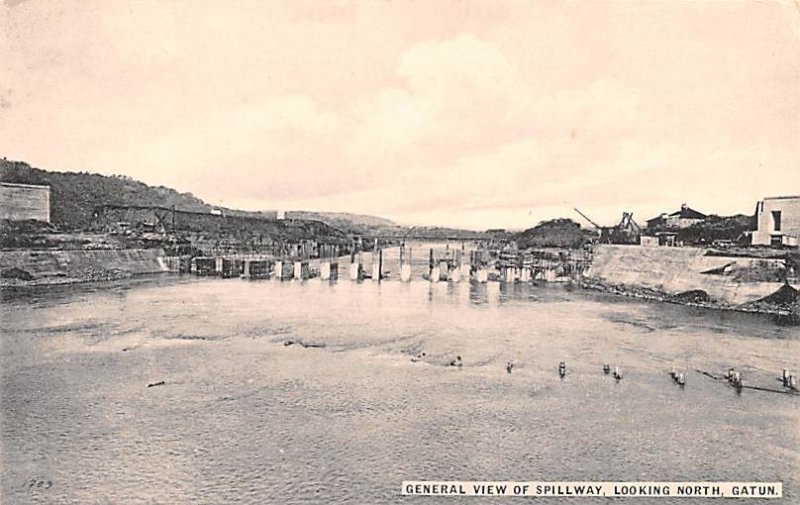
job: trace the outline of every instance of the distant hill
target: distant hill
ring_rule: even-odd
[[[284,216],[288,219],[304,219],[320,221],[348,233],[357,234],[363,234],[372,232],[384,228],[400,228],[397,224],[390,220],[384,218],[366,215],[344,213],[303,211],[287,211]]]
[[[444,227],[428,226],[417,226],[413,227],[399,225],[388,219],[375,216],[345,213],[298,211],[287,211],[285,215],[286,219],[306,219],[317,220],[350,234],[357,235],[366,235],[400,239],[404,238],[413,239],[423,237],[433,239],[484,239],[488,236],[483,232]]]
[[[469,239],[482,240],[490,237],[484,232],[445,227],[427,226],[417,226],[412,229],[408,228],[402,228],[399,232],[411,239],[423,237],[435,239]]]
[[[32,167],[26,163],[1,159],[0,164],[0,181],[4,182],[50,185],[51,222],[63,230],[87,229],[91,224],[94,208],[103,205],[126,205],[174,207],[181,210],[200,212],[211,212],[212,207],[190,193],[183,193],[161,186],[153,187],[125,176],[107,176],[82,172],[51,172]]]

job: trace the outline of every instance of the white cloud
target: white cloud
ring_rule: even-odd
[[[145,163],[152,167],[159,167],[174,180],[175,187],[214,185],[214,200],[236,201],[238,197],[250,201],[260,198],[267,202],[279,195],[286,197],[301,191],[311,195],[334,191],[339,177],[329,169],[340,121],[336,114],[323,108],[309,96],[286,95],[259,103],[244,104],[231,111],[225,110],[194,125],[184,125],[145,147],[142,156]],[[219,172],[230,166],[230,172],[224,176]]]
[[[513,85],[515,71],[512,64],[498,47],[468,34],[464,34],[452,40],[423,42],[412,47],[401,57],[398,73],[406,79],[411,89],[433,101],[437,101],[443,106],[451,104],[460,107],[467,107],[476,102],[489,98],[499,98],[506,94]]]
[[[397,72],[405,81],[405,87],[384,88],[358,105],[356,112],[360,126],[350,147],[353,156],[379,157],[396,154],[403,149],[410,148],[434,150],[447,148],[455,142],[474,141],[485,135],[486,124],[501,118],[513,109],[515,71],[513,65],[498,47],[469,35],[462,35],[454,39],[442,41],[428,41],[414,45],[401,56]]]
[[[399,149],[412,146],[418,141],[434,131],[437,111],[437,105],[423,98],[401,89],[392,88],[382,90],[372,99],[360,105],[358,111],[362,124],[350,147],[351,154],[356,157],[374,153],[375,156],[390,155]]]
[[[539,98],[533,106],[533,113],[539,124],[547,124],[549,129],[561,132],[568,131],[576,136],[589,134],[593,138],[617,137],[628,134],[630,129],[634,128],[640,118],[638,108],[640,101],[638,90],[623,85],[617,81],[607,78],[594,81],[589,86],[582,88],[560,90],[551,95]]]
[[[289,130],[305,134],[323,136],[332,134],[338,126],[338,117],[333,113],[322,109],[311,97],[302,95],[286,95],[265,102],[261,104],[246,104],[234,113],[231,123],[237,133],[250,133],[279,132]]]
[[[749,211],[757,198],[798,188],[798,41],[793,7],[757,2],[694,5],[620,2],[610,4],[503,2],[489,9],[424,2],[335,3],[321,9],[312,4],[248,2],[239,8],[213,4],[199,7],[188,2],[102,2],[87,8],[54,0],[0,9],[0,130],[0,154],[51,169],[79,169],[132,175],[149,183],[168,185],[229,206],[330,209],[386,214],[400,221],[467,225],[475,227],[528,226],[540,218],[570,215],[575,204],[600,221],[613,222],[624,208],[646,217],[686,201],[704,212]]]

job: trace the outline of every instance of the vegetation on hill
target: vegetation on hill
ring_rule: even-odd
[[[756,217],[740,214],[732,216],[724,216],[712,215],[708,216],[702,221],[685,228],[671,228],[664,226],[648,227],[647,234],[651,235],[661,231],[669,231],[677,233],[676,240],[687,245],[709,245],[716,241],[729,241],[735,243],[744,239],[746,231],[756,230]]]
[[[516,238],[520,249],[544,247],[571,248],[576,249],[591,241],[594,235],[591,231],[582,229],[580,225],[571,219],[565,218],[560,218],[541,222],[534,227],[517,234]]]
[[[508,239],[514,236],[514,232],[505,229],[497,228],[495,229],[488,229],[485,233],[490,237],[500,239]]]
[[[102,206],[128,206],[173,208],[183,211],[209,213],[216,208],[193,195],[162,186],[154,187],[125,176],[107,176],[83,172],[52,172],[32,167],[26,163],[1,159],[0,164],[0,181],[5,182],[46,185],[50,185],[51,223],[63,231],[89,230],[92,226],[95,209]],[[390,220],[373,216],[345,213],[298,211],[288,211],[285,218],[298,222],[313,221],[323,223],[335,229],[337,238],[340,231],[350,235],[364,235],[403,238],[412,228],[397,225]],[[410,236],[479,238],[482,233],[448,228],[416,227]],[[263,212],[222,209],[225,216],[275,220],[275,212]],[[289,236],[298,235],[295,229]],[[311,225],[307,231],[315,230]]]
[[[297,211],[288,211],[285,218],[316,220],[327,224],[352,235],[360,235],[377,236],[386,238],[401,239],[405,238],[411,240],[418,238],[437,239],[478,239],[487,238],[484,232],[445,227],[427,226],[417,226],[411,227],[399,225],[388,219],[372,216],[346,213]]]
[[[398,228],[397,224],[387,219],[373,216],[347,213],[322,212],[302,211],[287,211],[284,216],[288,219],[302,219],[319,221],[351,234],[364,234],[378,229],[389,228]]]
[[[3,222],[0,228],[0,245],[4,248],[117,248],[150,246],[167,247],[176,240],[180,242],[189,239],[199,248],[229,252],[269,252],[279,244],[313,241],[335,244],[349,243],[344,232],[325,223],[308,219],[295,219],[277,221],[267,213],[225,210],[223,215],[212,214],[213,207],[189,193],[182,193],[166,187],[153,187],[125,176],[106,176],[81,172],[77,173],[50,172],[32,167],[23,162],[16,162],[3,159],[0,163],[0,181],[50,186],[51,225],[34,221],[14,222]],[[129,223],[131,228],[124,237],[115,232],[105,238],[89,236],[83,232],[104,232],[99,226],[94,212],[100,207],[109,206],[174,208],[181,211],[181,223],[186,225],[170,231],[170,236],[154,237],[138,223]]]
[[[88,229],[92,222],[94,209],[102,205],[128,205],[174,207],[182,210],[202,212],[210,212],[212,207],[190,193],[180,193],[172,189],[161,186],[153,187],[125,176],[107,176],[82,172],[51,172],[31,167],[28,163],[3,160],[0,161],[0,181],[5,182],[46,185],[50,186],[51,223],[64,230]]]

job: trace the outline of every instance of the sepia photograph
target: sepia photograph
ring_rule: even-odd
[[[800,0],[496,0],[0,0],[0,505],[298,504],[800,504]]]

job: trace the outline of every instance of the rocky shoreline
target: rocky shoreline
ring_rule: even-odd
[[[93,269],[83,272],[79,275],[50,276],[35,278],[23,274],[18,272],[12,272],[17,275],[6,275],[7,270],[3,272],[4,276],[0,277],[0,288],[4,288],[8,287],[13,288],[19,287],[61,285],[89,283],[94,282],[104,282],[113,281],[130,278],[134,276],[133,272],[117,269]]]
[[[701,308],[787,317],[795,324],[800,324],[800,292],[792,287],[787,283],[772,295],[756,301],[737,305],[714,299],[702,290],[692,290],[674,294],[641,286],[607,283],[594,278],[584,278],[579,281],[579,285],[584,289],[621,296]]]

